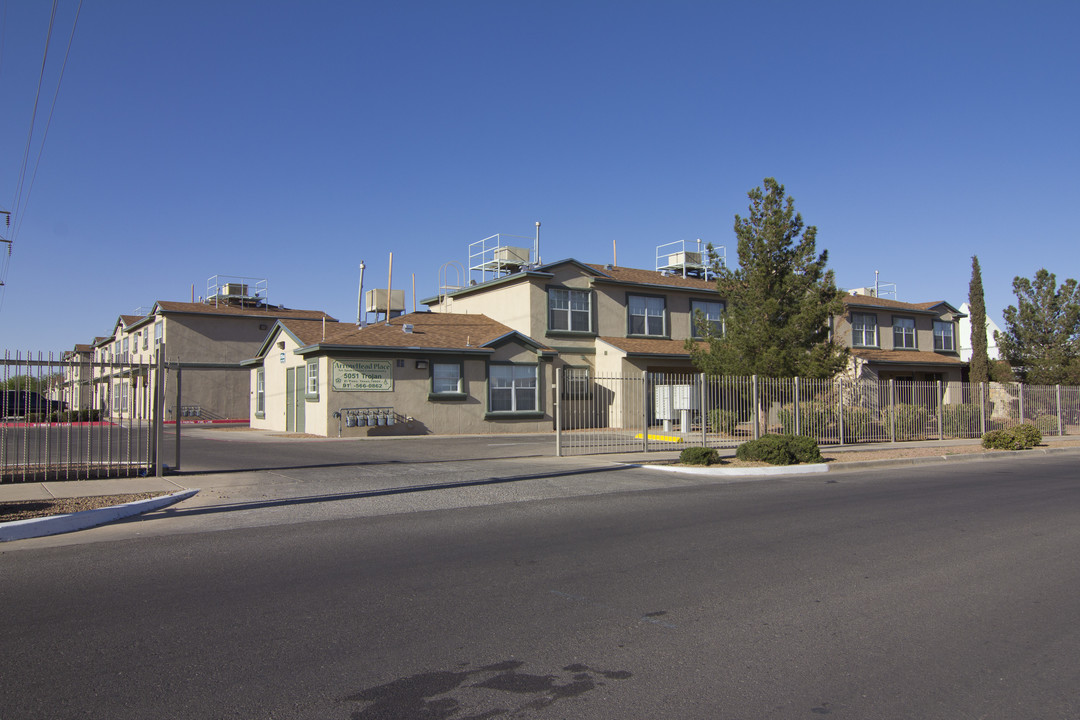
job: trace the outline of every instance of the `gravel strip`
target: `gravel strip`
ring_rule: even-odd
[[[71,513],[113,506],[157,497],[168,494],[166,491],[128,494],[69,498],[59,498],[48,500],[32,500],[0,503],[0,522],[16,521]]]

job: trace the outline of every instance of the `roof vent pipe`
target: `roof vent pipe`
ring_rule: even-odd
[[[541,222],[537,220],[535,224],[536,228],[536,237],[534,245],[533,260],[535,266],[540,266],[540,232]]]
[[[414,327],[412,323],[407,323],[402,325],[403,333],[409,334],[413,334]]]

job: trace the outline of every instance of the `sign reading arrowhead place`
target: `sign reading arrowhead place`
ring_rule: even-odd
[[[349,360],[345,361],[333,360],[332,365],[332,389],[336,391],[393,391],[392,363],[388,360]]]

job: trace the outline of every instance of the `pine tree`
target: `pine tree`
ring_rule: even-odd
[[[1010,365],[1023,382],[1038,384],[1080,384],[1080,289],[1075,279],[1068,279],[1058,288],[1055,275],[1041,268],[1032,280],[1020,277],[1014,278],[1013,289],[1018,301],[1017,306],[1008,306],[1004,312],[1006,331],[997,335],[998,343]]]
[[[778,377],[831,377],[848,365],[848,350],[830,340],[830,317],[843,314],[842,293],[836,288],[832,271],[826,269],[827,251],[816,254],[816,226],[805,226],[783,186],[772,178],[765,178],[764,185],[749,192],[749,218],[735,217],[734,231],[738,240],[739,269],[714,266],[718,276],[717,287],[726,304],[722,334],[718,337],[709,335],[707,351],[688,343],[694,364],[705,374],[758,375]]]
[[[969,287],[969,293],[968,297],[970,318],[972,355],[969,366],[969,377],[971,382],[978,383],[984,383],[990,381],[989,370],[989,361],[987,345],[985,302],[981,276],[981,270],[977,256],[972,256],[972,271]]]

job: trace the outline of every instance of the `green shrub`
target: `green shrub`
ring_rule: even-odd
[[[717,450],[711,448],[701,447],[688,447],[681,451],[679,459],[680,463],[688,465],[704,465],[706,466],[720,463],[720,458]]]
[[[738,421],[736,412],[732,410],[716,409],[708,411],[708,421],[711,432],[719,432],[726,435],[733,435],[735,431]]]
[[[1023,449],[1021,441],[1008,429],[996,429],[985,433],[982,438],[982,446],[988,449],[1011,450],[1018,450]]]
[[[943,415],[945,432],[946,436],[959,438],[975,436],[979,428],[980,406],[976,404],[961,403],[959,404],[947,404],[943,406]]]
[[[875,411],[868,408],[857,407],[843,407],[843,442],[854,442],[873,438],[886,433],[881,433],[881,426]]]
[[[1059,425],[1057,415],[1043,415],[1036,418],[1035,425],[1044,436],[1049,435],[1059,435]]]
[[[990,449],[1019,450],[1031,448],[1041,443],[1042,436],[1038,429],[1033,425],[1026,423],[1009,428],[990,431],[983,436],[982,443],[983,447]]]
[[[1035,425],[1028,423],[1013,426],[1010,430],[1020,441],[1024,448],[1030,448],[1039,445],[1042,441],[1042,434]]]
[[[799,403],[799,435],[813,435],[824,432],[828,426],[835,418],[835,408],[823,402],[809,401]],[[778,417],[785,435],[795,435],[795,418],[794,403],[783,405],[778,412]]]
[[[895,419],[895,432],[897,440],[917,439],[925,437],[927,424],[929,417],[929,411],[925,407],[908,404],[897,404],[893,409],[884,411],[884,423],[888,429]]]
[[[55,411],[49,414],[49,422],[60,422],[64,423],[71,422],[92,422],[100,419],[100,410],[96,409],[83,409],[79,410]]]
[[[767,435],[758,439],[744,443],[737,448],[736,457],[741,460],[766,462],[775,465],[790,465],[805,462],[822,462],[817,442],[813,439],[805,436],[781,435]]]

